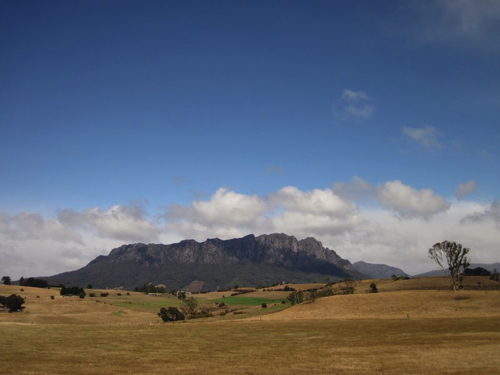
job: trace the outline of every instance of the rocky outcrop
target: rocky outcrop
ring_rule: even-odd
[[[347,278],[361,279],[364,275],[354,269],[350,262],[339,257],[334,251],[324,247],[320,242],[313,238],[307,238],[299,241],[295,237],[284,234],[271,234],[258,236],[250,235],[238,239],[224,240],[216,238],[200,243],[191,239],[168,245],[139,243],[120,246],[112,250],[108,256],[100,256],[80,270],[65,273],[46,278],[51,284],[80,285],[92,284],[96,287],[111,287],[122,286],[126,288],[132,288],[149,282],[166,284],[168,289],[176,289],[188,285],[194,280],[203,281],[203,289],[208,290],[236,285],[245,286],[269,285],[280,281],[303,282],[324,281],[327,276],[332,280]]]

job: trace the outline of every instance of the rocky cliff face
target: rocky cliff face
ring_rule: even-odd
[[[317,281],[322,282],[328,276],[331,280],[346,278],[362,279],[363,275],[354,269],[350,262],[341,258],[332,250],[323,247],[321,243],[312,237],[298,241],[295,237],[284,234],[271,234],[258,236],[250,235],[242,238],[229,240],[209,239],[202,243],[192,240],[187,240],[171,245],[141,243],[126,245],[113,249],[108,256],[100,256],[82,269],[46,278],[51,283],[77,284],[82,285],[92,284],[96,287],[111,287],[122,286],[130,288],[149,282],[166,284],[168,288],[175,289],[181,288],[196,280],[204,281],[204,289],[213,289],[231,286],[235,284],[248,286],[267,285],[280,281],[305,282]]]

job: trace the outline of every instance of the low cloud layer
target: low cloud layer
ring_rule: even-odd
[[[182,239],[191,238],[201,241],[215,237],[226,239],[252,234],[283,232],[298,238],[315,237],[341,256],[354,262],[360,260],[397,266],[410,273],[416,273],[435,268],[425,254],[431,244],[445,240],[458,241],[471,248],[471,256],[474,262],[498,262],[498,244],[500,240],[500,202],[487,204],[462,200],[448,200],[429,189],[416,189],[397,180],[373,185],[359,177],[354,177],[351,181],[334,183],[330,188],[303,190],[293,186],[286,186],[267,195],[245,194],[221,187],[207,199],[196,199],[185,205],[177,204],[170,206],[160,218],[153,220],[142,206],[116,205],[106,209],[94,208],[81,211],[66,209],[58,211],[55,218],[47,219],[36,213],[0,214],[0,257],[2,272],[12,277],[48,275],[81,267],[100,254],[107,255],[112,248],[131,242],[176,242]]]

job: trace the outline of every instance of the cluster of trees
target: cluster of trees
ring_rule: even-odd
[[[178,308],[174,307],[170,307],[166,308],[162,307],[159,312],[158,315],[165,322],[184,320],[185,316]]]
[[[11,277],[9,276],[3,276],[1,280],[4,285],[11,285]]]
[[[135,290],[136,292],[151,293],[165,293],[167,292],[165,287],[160,285],[156,286],[152,283],[147,283],[149,284],[144,283],[143,286],[139,287],[136,287]]]
[[[23,278],[25,277],[21,277],[19,281],[20,286],[34,287],[41,288],[48,288],[49,286],[48,282],[44,280],[31,277],[26,279]]]
[[[198,310],[198,301],[193,297],[185,297],[181,299],[182,303],[180,308],[172,307],[164,308],[163,306],[158,314],[158,316],[165,322],[175,321],[189,319],[208,317],[213,316],[210,312],[203,310]]]
[[[3,306],[7,307],[7,308],[9,312],[13,312],[22,310],[22,306],[25,302],[25,301],[22,297],[18,295],[13,294],[7,297],[3,296],[0,296],[0,304]]]
[[[77,295],[81,297],[82,298],[85,297],[86,294],[83,288],[77,287],[79,286],[67,287],[63,286],[60,291],[60,295]]]

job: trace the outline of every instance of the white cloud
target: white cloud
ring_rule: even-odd
[[[437,140],[438,134],[435,128],[431,126],[426,126],[422,128],[418,128],[404,127],[401,130],[404,135],[409,139],[416,142],[421,145],[428,149],[435,148],[441,148],[442,144]]]
[[[341,119],[361,119],[365,120],[371,117],[375,110],[375,106],[369,102],[372,100],[365,91],[356,91],[345,89],[340,98],[336,102],[334,108],[335,115]]]
[[[32,239],[50,239],[62,242],[71,242],[82,243],[81,236],[76,232],[64,227],[58,220],[47,220],[37,213],[24,212],[16,215],[11,215],[4,213],[0,213],[0,233],[7,239],[15,240]]]
[[[387,182],[377,186],[377,193],[381,203],[385,207],[394,210],[401,218],[416,218],[414,217],[426,218],[449,209],[450,205],[442,196],[437,195],[430,189],[417,190],[408,185],[402,184],[399,180]]]
[[[317,215],[326,215],[338,217],[346,217],[352,215],[354,208],[353,204],[337,195],[330,189],[321,190],[317,189],[309,191],[302,191],[292,186],[288,186],[281,189],[277,192],[271,195],[271,201],[283,208],[286,211],[292,211],[300,213],[309,213]]]
[[[365,100],[370,100],[369,96],[363,91],[359,91],[357,92],[347,89],[343,92],[342,96],[343,98],[348,100],[351,101],[355,101],[360,99]]]
[[[455,192],[455,194],[458,199],[462,199],[466,196],[476,191],[477,189],[477,185],[475,181],[473,180],[468,181],[468,182],[460,184],[457,188]]]
[[[357,176],[354,176],[350,182],[337,182],[333,184],[333,191],[338,195],[347,199],[358,200],[371,196],[374,192],[373,186],[368,182]]]
[[[93,208],[78,212],[69,209],[61,210],[58,215],[58,221],[69,228],[81,229],[91,231],[101,238],[107,238],[119,240],[126,242],[149,242],[157,240],[159,234],[161,233],[161,229],[145,217],[144,209],[140,206],[116,205],[107,210],[103,210],[99,208]]]
[[[488,209],[485,209],[481,212],[475,212],[467,215],[461,219],[461,224],[476,223],[481,223],[486,221],[490,221],[495,223],[496,227],[500,230],[500,201],[494,201]]]
[[[94,208],[77,212],[73,210],[60,211],[57,220],[49,220],[36,213],[0,216],[0,264],[4,273],[12,277],[49,275],[82,267],[97,256],[130,241],[173,243],[190,237],[200,241],[218,236],[224,239],[239,237],[250,233],[257,234],[283,232],[298,238],[314,237],[343,257],[353,262],[360,260],[397,266],[410,273],[424,272],[436,267],[427,257],[427,249],[434,243],[445,240],[457,241],[471,248],[471,256],[474,262],[490,263],[498,260],[498,245],[500,241],[500,203],[486,204],[468,201],[454,201],[450,203],[429,189],[419,190],[398,181],[389,181],[375,186],[355,176],[349,183],[333,183],[333,188],[304,190],[289,185],[265,196],[243,194],[224,188],[218,189],[209,199],[197,199],[187,205],[173,205],[164,217],[166,225],[161,229],[147,218],[143,208],[117,205],[107,209]],[[363,202],[366,197],[373,198],[368,207],[354,202]]]

